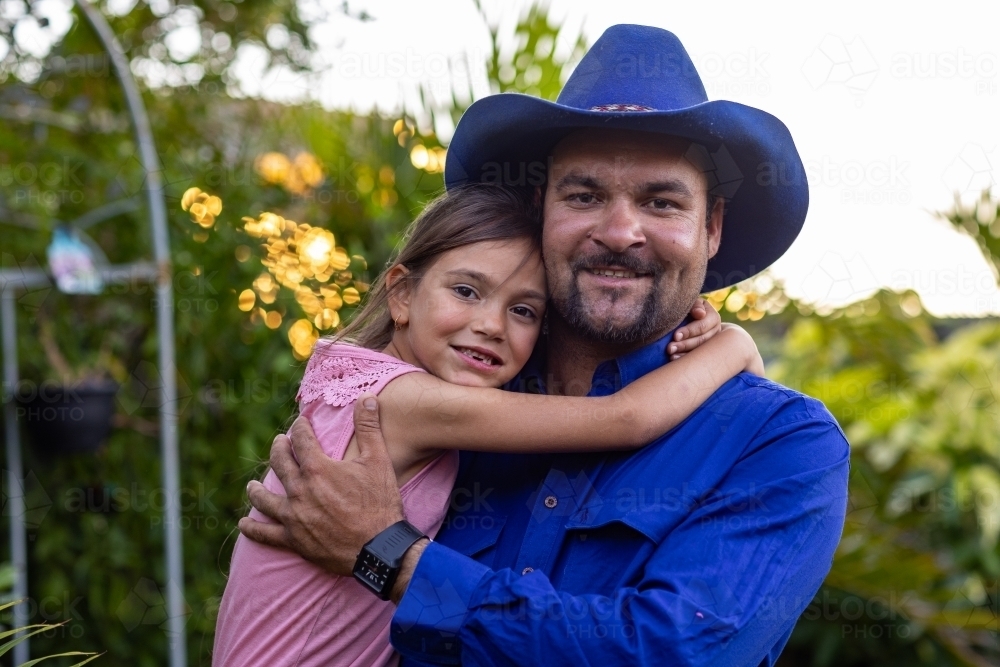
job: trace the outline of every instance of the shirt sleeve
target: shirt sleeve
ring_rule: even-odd
[[[849,455],[847,442],[836,423],[813,419],[759,433],[716,493],[700,500],[686,518],[652,552],[639,581],[610,595],[571,595],[557,589],[544,573],[491,569],[440,544],[431,544],[424,552],[392,622],[391,641],[409,664],[518,665],[574,664],[589,665],[699,665],[753,667],[773,660],[828,572],[845,520]],[[606,566],[615,567],[612,556]]]

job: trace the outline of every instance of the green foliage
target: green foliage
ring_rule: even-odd
[[[16,647],[32,637],[44,632],[50,632],[56,630],[66,622],[54,624],[48,623],[31,624],[22,628],[7,629],[0,631],[0,641],[5,641],[0,647],[0,656],[4,656]],[[92,661],[99,657],[99,654],[87,653],[76,651],[71,651],[46,656],[21,663],[20,667],[29,667],[50,659],[89,656],[83,660],[75,663],[70,667],[79,667]],[[0,612],[9,611],[20,601],[11,601],[0,606]]]
[[[873,298],[875,314],[850,317],[798,316],[784,340],[783,354],[768,370],[775,379],[823,400],[840,422],[852,445],[851,498],[847,523],[826,587],[799,625],[789,651],[795,664],[867,664],[881,654],[892,653],[901,664],[980,664],[978,655],[998,658],[996,596],[1000,551],[997,546],[1000,482],[1000,374],[1000,322],[988,321],[959,331],[939,343],[926,316],[906,317],[899,309],[900,296],[884,292]]]
[[[489,26],[492,47],[491,56],[487,64],[487,73],[495,92],[519,92],[549,100],[555,100],[561,90],[568,67],[581,59],[586,50],[586,43],[582,34],[577,35],[569,53],[565,55],[557,54],[557,43],[562,29],[550,22],[546,5],[535,4],[530,6],[526,14],[519,19],[512,38],[518,43],[512,58],[504,58],[498,25]],[[477,8],[483,9],[477,0]]]
[[[992,197],[989,191],[984,191],[978,201],[971,206],[963,204],[960,199],[956,199],[954,209],[940,216],[949,221],[958,230],[970,236],[976,241],[986,258],[992,265],[996,274],[1000,277],[1000,203],[996,198]]]
[[[549,20],[547,3],[541,2],[530,5],[525,13],[519,17],[512,34],[501,33],[499,22],[491,22],[480,0],[473,0],[490,34],[491,50],[485,66],[492,93],[513,92],[533,95],[549,100],[555,100],[573,68],[587,50],[583,34],[565,35],[562,27],[554,24]],[[449,113],[453,124],[457,124],[468,105],[453,91]],[[570,49],[560,48],[560,39],[570,43]],[[428,94],[424,90],[422,96],[426,100]],[[430,109],[432,117],[438,110]]]
[[[199,0],[138,0],[122,15],[113,14],[107,1],[98,2],[136,71],[174,84],[211,84],[216,88],[233,82],[227,71],[241,45],[258,47],[266,56],[267,67],[283,66],[295,71],[305,71],[309,66],[314,46],[308,31],[310,21],[321,17],[304,17],[295,0],[238,0],[234,2]],[[0,36],[12,47],[0,64],[0,82],[11,75],[26,81],[44,65],[30,50],[23,48],[14,37],[16,25],[25,21],[40,24],[43,30],[49,27],[36,3],[12,0],[11,5],[20,5],[25,11],[20,16],[16,6],[0,22]],[[77,17],[68,37],[70,49],[61,57],[47,58],[44,67],[50,73],[59,72],[71,77],[109,71],[109,65],[100,49],[85,36],[73,37],[87,27],[81,17]],[[193,50],[181,52],[169,36],[179,30],[188,30],[186,44],[193,37]],[[53,78],[48,88],[52,93],[61,80]],[[354,16],[359,20],[369,20],[363,12]],[[346,1],[339,11],[350,14]],[[88,43],[90,48],[78,49],[83,43]]]
[[[224,587],[236,522],[245,512],[244,484],[259,473],[272,438],[291,417],[302,364],[293,358],[285,337],[290,317],[274,332],[237,309],[237,295],[263,271],[254,240],[241,231],[240,217],[268,210],[332,230],[341,245],[368,258],[373,272],[379,270],[415,212],[442,187],[441,176],[416,169],[392,130],[394,119],[232,99],[205,86],[176,88],[168,96],[148,92],[144,95],[163,167],[172,251],[179,401],[173,408],[179,415],[186,612],[190,664],[207,664],[219,599]],[[62,295],[48,287],[18,296],[18,340],[23,382],[13,390],[26,397],[53,374],[39,340],[40,322],[52,321],[54,340],[71,365],[86,365],[105,341],[112,351],[119,382],[117,428],[98,455],[52,459],[25,445],[31,622],[68,618],[67,624],[32,637],[33,654],[57,653],[67,645],[87,651],[107,651],[117,665],[164,665],[167,648],[163,550],[163,496],[159,448],[154,294],[146,283],[125,281],[110,284],[100,297]],[[120,91],[109,70],[71,76],[58,70],[59,58],[100,51],[87,25],[79,20],[34,83],[6,82],[0,97],[28,103],[40,111],[0,134],[0,216],[3,238],[2,268],[15,271],[45,265],[45,250],[57,221],[72,222],[113,201],[130,203],[125,209],[85,229],[113,264],[151,258],[148,219],[141,188],[144,178]],[[255,158],[266,151],[311,152],[321,160],[325,177],[319,186],[300,196],[264,181],[255,170]],[[180,195],[193,184],[222,198],[225,208],[206,238],[180,207]],[[288,296],[273,305],[285,314],[297,307]],[[239,245],[252,248],[245,262],[236,258]]]

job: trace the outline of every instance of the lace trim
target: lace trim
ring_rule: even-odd
[[[321,398],[329,405],[341,407],[351,404],[363,393],[371,390],[384,378],[395,373],[402,367],[410,365],[401,361],[371,360],[340,355],[325,355],[317,350],[310,358],[298,392],[297,399],[300,403],[308,403]]]

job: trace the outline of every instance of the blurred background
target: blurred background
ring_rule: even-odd
[[[822,400],[839,420],[853,446],[850,505],[844,535],[827,582],[802,617],[781,661],[783,665],[996,665],[1000,659],[1000,321],[1000,190],[1000,57],[995,40],[1000,11],[993,4],[952,3],[942,16],[925,15],[902,3],[805,10],[793,3],[714,7],[618,2],[338,2],[318,0],[103,0],[87,5],[118,43],[103,42],[79,5],[67,0],[0,0],[0,265],[4,299],[16,317],[5,352],[6,441],[23,436],[21,470],[4,467],[2,522],[26,530],[28,622],[54,625],[31,638],[32,657],[68,651],[107,652],[95,664],[164,665],[179,626],[188,665],[209,665],[214,624],[248,480],[260,474],[271,440],[293,412],[296,387],[313,342],[346,322],[413,217],[441,188],[448,141],[465,107],[484,95],[513,90],[553,99],[588,46],[612,23],[639,22],[671,29],[686,43],[713,99],[732,99],[765,109],[788,123],[806,163],[813,198],[806,229],[787,255],[763,275],[709,297],[726,318],[747,326],[764,354],[769,377]],[[183,588],[169,591],[163,527],[172,491],[164,480],[160,435],[164,418],[177,423]],[[76,436],[55,449],[38,411],[72,390],[105,396],[86,428],[67,422]],[[150,172],[110,51],[119,48],[139,91],[159,164]],[[170,272],[155,266],[150,187],[162,183]],[[173,334],[157,328],[158,280],[172,289]],[[0,584],[14,600],[17,559],[4,540]],[[162,336],[176,342],[176,367],[161,364]],[[175,397],[164,391],[166,373],[176,380]]]

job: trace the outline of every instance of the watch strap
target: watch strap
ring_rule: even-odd
[[[399,567],[406,552],[411,546],[426,535],[406,520],[401,520],[385,529],[369,541],[365,546],[368,549],[391,567]]]

